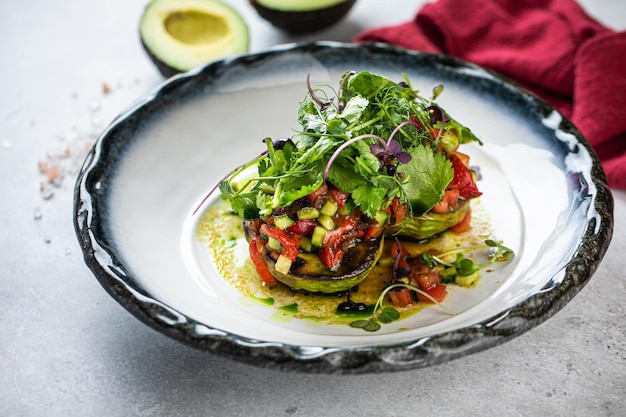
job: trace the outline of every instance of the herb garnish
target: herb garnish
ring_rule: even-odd
[[[300,128],[292,138],[275,141],[269,138],[264,139],[267,150],[254,160],[240,167],[218,184],[223,199],[229,201],[234,212],[250,224],[261,221],[260,229],[250,228],[259,235],[250,239],[251,257],[260,274],[262,269],[269,275],[263,256],[273,256],[275,270],[287,275],[299,254],[301,241],[308,241],[304,251],[317,254],[330,271],[339,266],[343,252],[363,239],[382,239],[383,232],[392,233],[385,223],[389,217],[394,227],[429,230],[414,220],[431,211],[441,216],[437,220],[429,219],[430,237],[462,222],[469,226],[469,210],[461,211],[461,201],[481,196],[469,167],[469,157],[457,151],[459,145],[473,142],[483,144],[469,129],[452,119],[434,100],[443,92],[443,85],[436,86],[428,100],[412,87],[407,77],[400,84],[370,72],[344,72],[337,92],[327,86],[313,86],[308,75],[306,79],[307,94],[299,108],[298,117]],[[427,265],[437,277],[435,287],[444,289],[433,297],[432,286],[423,284],[429,273],[416,273],[400,249],[395,256],[392,280],[379,296],[368,319],[353,321],[350,326],[376,332],[384,324],[398,320],[402,314],[395,308],[384,304],[388,295],[393,305],[401,307],[413,302],[415,294],[435,303],[451,314],[456,314],[438,302],[445,296],[445,283],[452,282],[466,286],[474,285],[480,269],[512,254],[511,250],[492,240],[486,240],[484,245],[438,254],[425,253],[410,260],[422,266]],[[299,211],[309,207],[302,204],[321,191],[344,194],[340,224],[300,216]],[[486,262],[478,264],[467,256],[470,252],[491,248],[493,253]],[[368,306],[352,302],[348,290],[348,300],[340,305],[339,310],[363,310]],[[299,207],[297,221],[285,214],[292,207]],[[455,223],[445,224],[452,212],[462,214]],[[309,224],[314,232],[304,232]],[[276,238],[271,232],[281,235],[284,239]],[[340,206],[334,200],[335,210]],[[271,237],[279,243],[270,242]]]
[[[233,187],[236,174],[221,182],[220,189],[223,198],[229,200],[235,212],[245,219],[252,219],[271,214],[274,209],[289,205],[320,187],[327,181],[343,191],[351,194],[352,204],[372,219],[378,210],[384,210],[395,197],[407,204],[412,214],[418,216],[426,212],[440,200],[454,176],[454,167],[447,157],[444,138],[454,137],[456,143],[481,142],[467,129],[452,119],[432,101],[442,90],[442,86],[435,87],[431,99],[424,99],[408,82],[396,83],[382,76],[366,72],[348,72],[343,76],[338,92],[324,90],[320,87],[313,87],[307,76],[307,89],[309,93],[300,105],[298,119],[302,129],[287,143],[279,149],[266,138],[267,152],[246,166],[257,165],[257,175],[251,177],[245,187]]]
[[[514,254],[512,250],[493,240],[487,239],[484,244],[462,249],[458,249],[437,255],[425,253],[421,255],[431,268],[439,266],[447,267],[445,276],[453,281],[455,277],[466,277],[475,274],[481,269],[498,261],[505,260]],[[382,324],[387,324],[399,319],[401,315],[397,309],[391,306],[383,306],[385,298],[390,291],[401,289],[407,289],[429,300],[451,315],[457,314],[443,305],[429,294],[413,285],[409,284],[403,272],[398,272],[401,256],[401,250],[398,250],[393,267],[393,282],[383,290],[374,306],[372,313],[369,318],[362,320],[357,320],[350,323],[351,327],[362,329],[369,332],[374,332],[380,329]],[[478,264],[463,255],[487,248],[492,248],[496,250],[488,256],[488,261]],[[456,259],[452,262],[446,262],[441,259],[456,253]],[[396,238],[396,245],[401,244]]]

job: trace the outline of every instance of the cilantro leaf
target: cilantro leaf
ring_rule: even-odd
[[[352,198],[357,206],[360,206],[362,212],[371,218],[374,218],[379,208],[382,204],[387,191],[385,188],[377,187],[370,183],[365,183],[355,188],[352,194]]]
[[[454,174],[452,165],[444,155],[439,153],[433,153],[431,149],[423,145],[419,145],[410,150],[411,159],[407,164],[403,164],[398,167],[398,172],[404,175],[405,180],[404,189],[405,193],[413,211],[413,214],[417,216],[424,214],[440,201],[444,194],[446,186],[452,181]]]
[[[345,158],[338,158],[331,166],[327,177],[330,182],[344,192],[352,193],[357,187],[366,183],[366,180],[361,176],[355,174],[354,164]]]

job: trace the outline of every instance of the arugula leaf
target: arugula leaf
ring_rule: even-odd
[[[413,215],[418,216],[424,214],[440,201],[444,194],[446,186],[452,181],[454,174],[452,165],[444,155],[439,153],[435,153],[429,148],[423,145],[419,145],[410,150],[411,159],[408,163],[399,166],[397,171],[404,175],[405,179],[404,190],[412,209]]]

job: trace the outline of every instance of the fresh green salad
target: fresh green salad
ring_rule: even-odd
[[[472,142],[483,144],[469,129],[458,122],[435,102],[444,86],[435,87],[429,97],[424,97],[411,84],[407,77],[398,83],[375,73],[350,71],[342,75],[337,87],[313,85],[306,79],[307,93],[299,108],[298,119],[301,129],[290,138],[265,140],[267,150],[256,159],[238,168],[219,184],[222,197],[242,219],[252,261],[260,277],[267,286],[285,285],[295,290],[311,293],[347,293],[348,301],[339,307],[347,310],[364,308],[350,301],[350,294],[368,275],[379,261],[384,251],[394,259],[392,273],[377,305],[388,295],[394,306],[401,307],[418,301],[418,296],[438,303],[445,294],[445,284],[458,279],[458,283],[472,285],[480,267],[458,252],[454,262],[445,262],[433,254],[410,254],[402,250],[402,241],[425,241],[446,232],[461,233],[470,228],[471,216],[470,200],[481,195],[476,183],[477,175],[470,165],[469,156],[460,151],[460,146]],[[512,251],[491,240],[484,245],[494,249],[494,260]],[[376,331],[378,318],[354,325]]]

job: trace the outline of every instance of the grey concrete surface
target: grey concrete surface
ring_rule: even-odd
[[[72,189],[82,150],[115,115],[162,80],[143,52],[138,39],[138,20],[146,1],[29,1],[0,3],[0,93],[0,369],[0,417],[52,416],[428,416],[626,416],[626,343],[624,255],[626,251],[626,192],[616,190],[615,233],[608,253],[589,285],[553,318],[524,335],[498,347],[437,366],[398,373],[351,376],[294,374],[252,367],[190,349],[154,331],[132,317],[105,293],[83,262],[72,226]],[[245,0],[232,1],[251,25],[252,51],[281,42],[316,38],[347,41],[363,28],[404,21],[413,16],[423,1],[395,0],[361,0],[343,24],[309,37],[288,38],[259,19]],[[585,0],[581,2],[591,14],[617,30],[626,29],[626,9],[622,0]],[[55,164],[61,169],[57,186],[40,188],[45,179],[38,169],[39,162]]]

